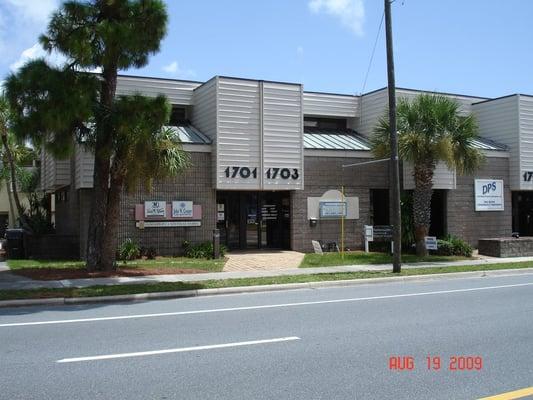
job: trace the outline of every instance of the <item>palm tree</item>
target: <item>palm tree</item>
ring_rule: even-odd
[[[416,249],[418,256],[428,255],[423,238],[428,235],[431,219],[431,199],[433,191],[433,176],[437,162],[443,162],[451,169],[455,169],[458,174],[466,174],[474,172],[484,160],[483,154],[471,144],[478,134],[477,124],[473,115],[462,115],[457,101],[441,95],[433,94],[421,94],[412,100],[400,99],[397,108],[398,139],[399,155],[402,160],[412,164],[415,187],[413,195],[413,220],[415,231]],[[379,121],[374,130],[371,140],[372,149],[376,157],[390,157],[390,131],[387,113]]]

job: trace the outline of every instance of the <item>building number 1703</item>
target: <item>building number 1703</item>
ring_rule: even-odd
[[[269,168],[265,171],[265,175],[267,179],[274,179],[279,178],[287,180],[287,179],[291,179],[295,180],[299,178],[299,172],[297,168]],[[226,178],[234,178],[239,177],[244,179],[251,178],[257,179],[257,167],[253,168],[245,167],[238,167],[235,166],[231,167],[227,167],[224,171]]]
[[[531,182],[533,178],[533,171],[525,171],[523,174],[523,180],[526,182]]]

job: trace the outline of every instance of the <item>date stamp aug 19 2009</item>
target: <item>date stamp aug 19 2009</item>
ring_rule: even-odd
[[[436,355],[427,355],[422,363],[422,368],[431,371],[438,371],[442,370],[453,371],[481,371],[483,368],[483,357],[478,355],[453,355],[446,358]],[[388,358],[388,368],[392,371],[414,371],[417,367],[414,356],[409,355],[395,355]]]

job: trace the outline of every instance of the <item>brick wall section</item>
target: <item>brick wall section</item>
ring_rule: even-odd
[[[216,193],[213,189],[211,167],[211,158],[209,153],[190,153],[193,166],[180,176],[162,181],[154,182],[151,193],[140,186],[133,193],[124,193],[121,202],[121,211],[118,244],[122,243],[126,238],[131,238],[144,247],[154,247],[159,255],[176,255],[182,253],[182,242],[186,240],[195,243],[212,240],[212,231],[216,226]],[[191,201],[202,206],[202,227],[196,227],[146,228],[142,230],[136,228],[134,214],[135,205],[151,200],[157,200],[169,202],[179,200]]]
[[[350,197],[355,196],[359,198],[359,220],[345,220],[345,247],[352,249],[359,249],[364,246],[362,231],[364,225],[369,223],[370,207],[370,189],[384,189],[388,187],[388,167],[386,163],[380,164],[373,164],[343,169],[342,165],[368,161],[369,159],[322,157],[305,157],[304,161],[305,175],[305,189],[301,191],[292,191],[291,196],[291,246],[294,251],[313,252],[311,240],[321,240],[327,242],[335,241],[340,244],[341,234],[341,225],[340,220],[332,221],[318,221],[317,227],[310,227],[307,217],[307,197],[320,197],[328,190],[341,190],[341,186],[345,185],[345,196]]]
[[[509,158],[487,157],[485,164],[472,176],[457,176],[457,189],[448,191],[447,202],[447,221],[448,233],[458,236],[469,242],[472,246],[477,247],[479,238],[502,237],[510,237],[512,230],[512,214],[511,193],[509,185]],[[480,179],[504,179],[505,200],[504,211],[475,212],[474,183],[475,178]]]

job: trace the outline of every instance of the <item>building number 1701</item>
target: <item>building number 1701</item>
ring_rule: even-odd
[[[531,182],[533,178],[533,171],[525,171],[523,174],[523,180],[526,182]]]
[[[299,178],[299,172],[297,168],[269,168],[265,171],[265,175],[267,179],[274,179],[279,178],[287,180],[287,179],[291,179],[295,180]],[[246,179],[251,177],[255,179],[257,178],[257,167],[253,168],[245,167],[238,167],[235,166],[231,167],[227,167],[224,171],[226,178],[234,178],[238,177]]]

